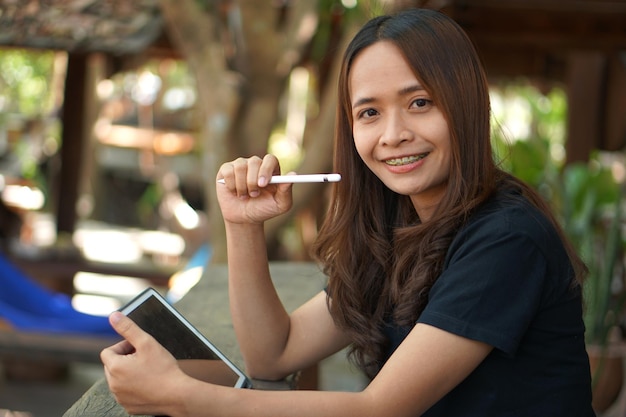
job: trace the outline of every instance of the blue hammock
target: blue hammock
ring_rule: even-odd
[[[108,336],[116,334],[110,325],[107,317],[92,315],[80,312],[73,308],[71,299],[68,295],[51,291],[39,285],[8,261],[4,256],[0,255],[0,318],[18,330],[38,332]]]

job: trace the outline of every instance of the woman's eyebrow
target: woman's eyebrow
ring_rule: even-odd
[[[420,84],[414,84],[403,88],[398,91],[398,96],[404,96],[408,94],[412,94],[418,91],[425,91],[426,89]],[[353,108],[374,102],[377,100],[373,97],[364,97],[357,100],[352,104],[352,108]]]
[[[420,91],[425,91],[425,89],[422,85],[418,84],[414,84],[403,88],[398,91],[398,96],[402,96]],[[375,98],[371,97],[364,97],[358,99],[352,104],[352,108],[354,108],[363,105],[368,104],[375,101]]]
[[[357,100],[353,103],[352,104],[352,108],[354,108],[363,105],[368,104],[375,101],[376,100],[372,97],[364,97]]]
[[[422,85],[418,84],[415,84],[404,88],[399,91],[399,95],[402,96],[408,94],[409,94],[420,91],[425,91],[425,89]]]

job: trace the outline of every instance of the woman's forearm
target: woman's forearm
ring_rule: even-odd
[[[237,337],[246,365],[247,372],[253,377],[265,379],[279,379],[287,375],[276,367],[277,359],[284,349],[289,333],[290,319],[277,294],[270,276],[263,224],[234,224],[226,223],[229,277],[229,293],[231,314]]]
[[[376,407],[380,407],[367,392],[334,392],[312,391],[268,391],[226,388],[193,383],[196,387],[190,387],[186,392],[193,392],[191,398],[187,396],[187,401],[181,414],[172,414],[176,417],[202,416],[217,417],[326,417],[355,416],[364,417],[394,415],[385,413],[392,409],[391,405],[383,410],[377,410]]]

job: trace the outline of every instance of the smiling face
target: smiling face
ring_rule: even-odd
[[[450,171],[451,147],[449,128],[444,116],[408,65],[399,48],[387,41],[379,41],[361,51],[353,61],[349,77],[349,88],[353,122],[352,131],[356,149],[364,163],[386,186],[397,193],[409,196],[421,220],[426,222],[445,192]]]

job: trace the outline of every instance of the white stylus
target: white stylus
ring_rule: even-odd
[[[337,182],[341,180],[341,175],[336,173],[332,173],[330,174],[315,174],[293,175],[280,175],[271,177],[270,184],[293,183],[310,183],[333,182]],[[223,184],[225,183],[224,179],[220,179],[216,181]]]

